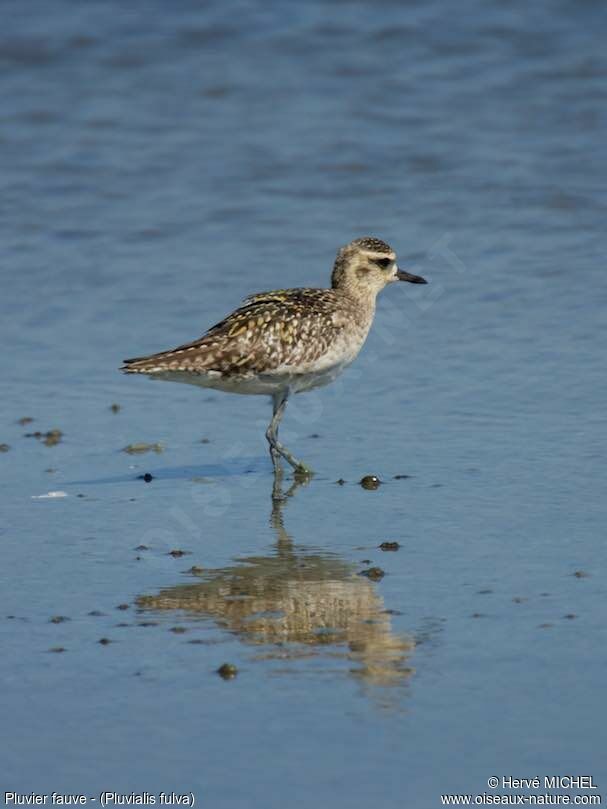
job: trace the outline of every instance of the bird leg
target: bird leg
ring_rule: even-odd
[[[273,417],[266,432],[266,437],[269,443],[271,456],[275,474],[279,474],[280,468],[280,457],[284,458],[294,469],[296,473],[307,476],[311,474],[312,470],[292,455],[287,448],[278,442],[278,428],[285,411],[289,395],[289,389],[273,395]]]

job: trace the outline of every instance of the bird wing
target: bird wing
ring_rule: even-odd
[[[334,309],[328,295],[332,290],[292,289],[261,293],[245,298],[243,305],[211,328],[199,339],[153,355],[125,360],[124,371],[134,373],[155,373],[165,371],[183,371],[197,373],[213,371],[225,374],[239,374],[269,372],[290,364],[297,365],[313,359],[324,351],[331,331],[340,328],[334,317]]]

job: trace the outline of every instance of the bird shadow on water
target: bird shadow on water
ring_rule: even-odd
[[[406,687],[414,671],[409,664],[415,645],[414,638],[396,633],[392,628],[391,615],[374,583],[357,573],[354,565],[336,554],[298,544],[286,530],[284,516],[285,507],[298,490],[307,485],[308,480],[296,479],[284,490],[280,473],[273,480],[270,521],[276,542],[267,554],[237,558],[232,565],[215,569],[192,568],[192,582],[165,588],[154,594],[142,594],[135,601],[141,613],[179,611],[189,618],[209,619],[247,645],[257,647],[253,660],[278,664],[273,674],[294,674],[311,658],[316,658],[334,674],[337,667],[359,681],[364,691],[371,690],[382,706],[394,708],[394,687]]]
[[[157,468],[139,463],[136,469],[130,469],[128,473],[100,478],[64,481],[63,486],[86,486],[120,484],[132,482],[142,477],[144,473],[150,474],[152,479],[165,480],[190,480],[200,478],[208,478],[209,480],[217,478],[234,478],[264,471],[265,459],[257,457],[243,458],[238,461],[232,459],[228,462],[211,464],[200,464],[184,466],[166,466]]]

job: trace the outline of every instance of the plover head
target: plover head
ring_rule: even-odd
[[[332,274],[332,288],[343,289],[363,295],[375,295],[388,284],[399,281],[421,284],[427,283],[425,279],[398,268],[395,251],[385,242],[374,237],[363,237],[350,242],[338,251]]]

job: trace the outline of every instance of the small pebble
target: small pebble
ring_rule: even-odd
[[[381,568],[377,567],[372,567],[361,571],[359,575],[364,576],[368,578],[373,581],[379,581],[384,577],[385,573]]]
[[[374,490],[378,489],[381,484],[380,480],[377,476],[373,475],[366,475],[360,480],[360,484],[364,489],[369,490]]]
[[[233,679],[237,675],[238,671],[237,667],[233,664],[229,663],[224,663],[217,669],[217,673],[225,680]]]
[[[395,541],[384,541],[379,545],[379,549],[383,551],[398,551],[400,547],[399,543]]]

